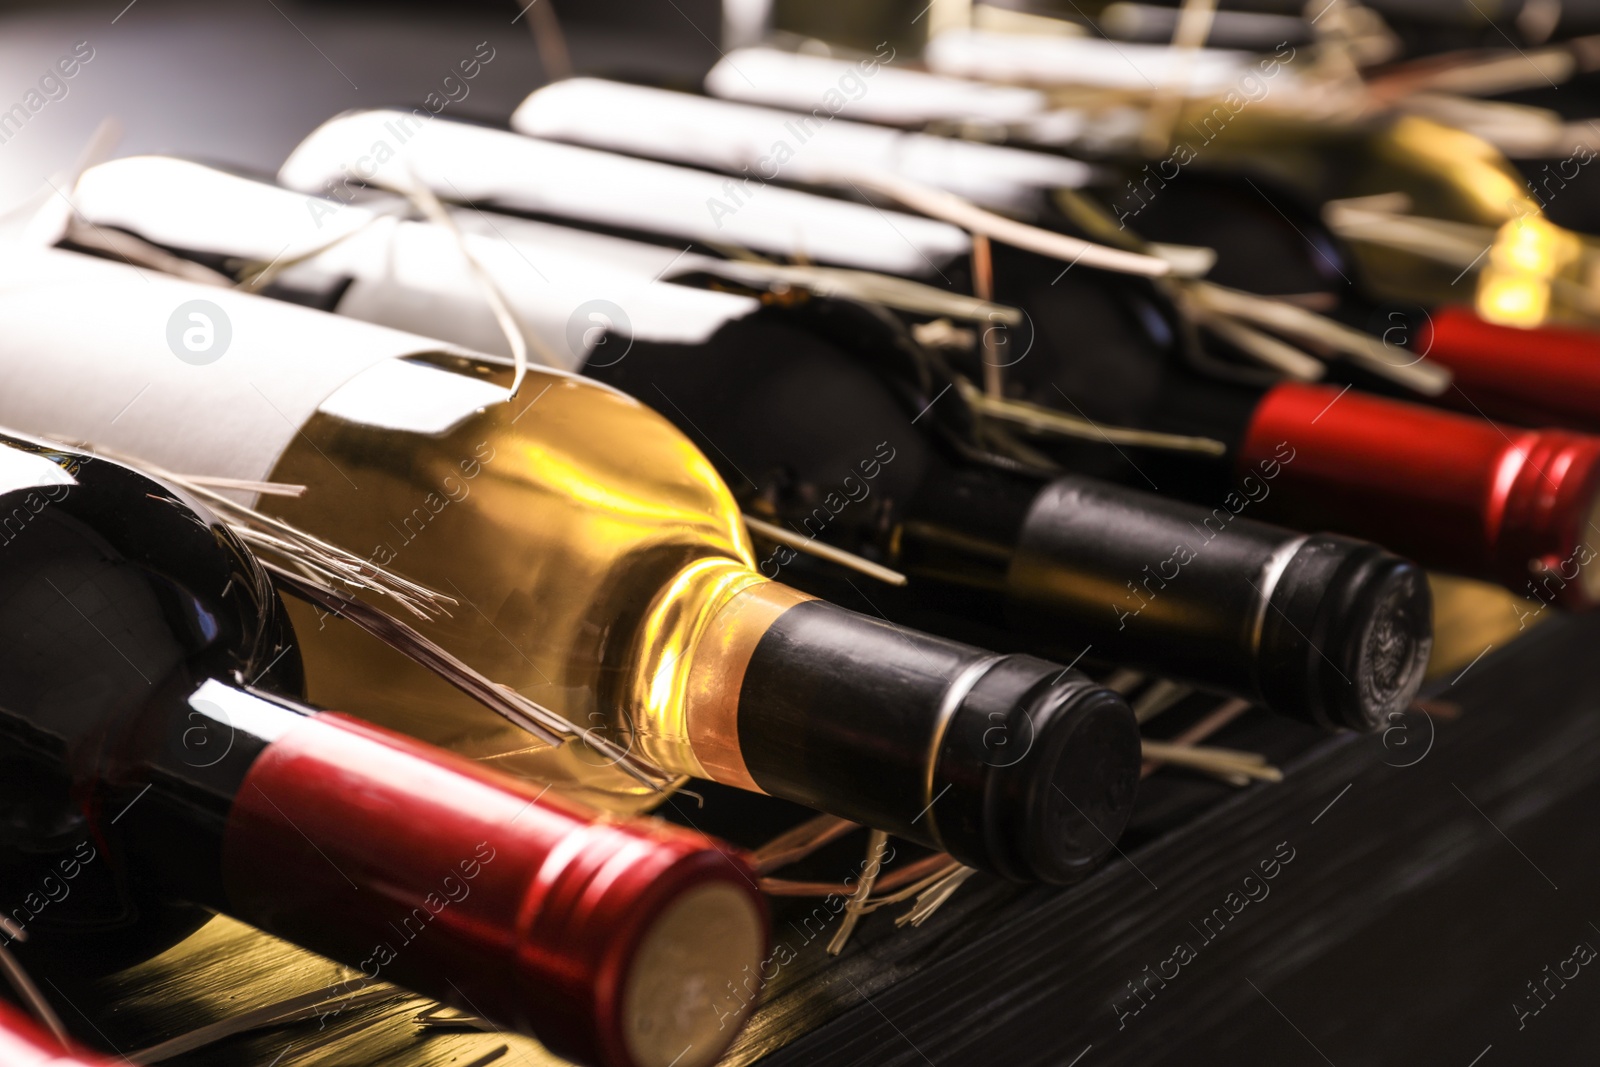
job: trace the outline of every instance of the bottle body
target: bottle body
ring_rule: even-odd
[[[279,411],[278,457],[266,471],[239,465],[202,471],[306,486],[303,496],[263,496],[260,508],[457,599],[450,617],[424,624],[429,637],[476,669],[676,773],[712,775],[737,763],[724,752],[769,717],[752,679],[778,670],[775,658],[750,654],[766,636],[751,631],[740,597],[774,606],[763,623],[770,632],[807,600],[758,573],[734,498],[705,457],[665,419],[613,389],[555,371],[531,368],[520,395],[508,399],[509,367],[470,354],[428,353],[421,339],[266,300],[200,290],[228,301],[229,314],[254,320],[246,353],[227,372],[253,384],[250,364],[303,386],[342,338],[379,357],[329,389],[300,424],[285,418],[258,385],[255,404]],[[780,773],[781,750],[741,753],[756,783],[780,782],[786,796],[877,825],[902,826],[969,863],[1020,878],[1077,876],[1108,849],[1131,809],[1138,759],[1136,726],[1121,698],[1057,666],[1046,671],[1047,684],[1005,685],[1015,715],[1038,715],[1039,740],[1022,759],[997,761],[965,723],[988,716],[992,690],[957,685],[984,652],[965,646],[943,650],[963,668],[927,686],[908,686],[891,665],[833,658],[845,641],[820,649],[809,670],[835,670],[863,699],[903,719],[902,750],[884,757],[930,769],[915,789],[887,797],[873,781],[816,780],[803,788]],[[656,797],[576,744],[551,752],[348,627],[305,610],[296,620],[306,646],[311,695],[513,771],[536,760],[540,777],[626,809]],[[205,400],[219,386],[188,378],[144,391],[130,418],[104,423],[89,417],[94,404],[44,388],[23,398],[0,396],[0,419],[37,423],[54,416],[99,443],[182,469],[194,461],[166,454],[171,416]],[[117,329],[108,340],[80,319],[54,335],[56,363],[81,366],[96,386],[169,359],[139,329]],[[120,271],[95,285],[96,307],[125,310],[135,324],[153,315],[141,285],[159,285],[179,299],[195,289]],[[930,784],[987,813],[967,840],[914,823]],[[821,767],[875,741],[832,726],[816,731],[804,766]],[[1012,808],[1056,790],[1073,799],[1080,813],[1034,818]],[[835,608],[823,626],[834,635],[869,635],[888,624]],[[898,639],[937,661],[947,641],[891,626]],[[211,464],[232,438],[227,426],[202,425]],[[7,336],[0,349],[7,366],[27,367],[27,344]],[[1094,832],[1063,832],[1060,821],[1107,812]],[[827,720],[845,712],[819,703],[785,712]],[[697,701],[715,723],[734,717],[736,729],[701,728]],[[34,310],[15,308],[27,329],[44,327]]]
[[[0,579],[0,636],[9,652],[0,677],[0,723],[6,771],[0,803],[0,863],[9,899],[52,901],[21,918],[28,958],[143,930],[145,953],[181,932],[170,918],[185,906],[221,911],[361,969],[351,991],[383,978],[459,1004],[588,1063],[634,1067],[692,1049],[691,1062],[710,1063],[732,1036],[711,992],[762,957],[764,908],[745,860],[699,835],[657,822],[602,820],[585,807],[400,735],[272,693],[300,689],[297,643],[265,574],[229,531],[181,495],[116,463],[8,437],[0,440],[0,501],[9,516]]]
[[[750,548],[733,500],[705,458],[671,426],[628,397],[555,373],[532,370],[517,400],[503,403],[510,372],[501,364],[441,356],[430,363],[409,361],[345,383],[307,423],[273,469],[272,480],[308,486],[302,498],[262,501],[272,513],[459,600],[451,615],[429,624],[428,635],[489,676],[675,773],[705,776],[686,739],[682,708],[699,636],[722,601],[759,576],[749,570]],[[327,679],[313,699],[345,708],[376,701],[388,707],[396,728],[474,757],[501,757],[532,747],[517,728],[478,711],[353,630],[330,623],[308,650],[311,677]],[[416,395],[439,394],[464,383],[471,393],[423,430],[398,426],[392,404],[395,382]]]

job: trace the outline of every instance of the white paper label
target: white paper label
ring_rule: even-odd
[[[704,86],[711,95],[809,112],[819,106],[830,107],[833,93],[843,100],[836,113],[840,117],[912,127],[952,118],[1005,125],[1028,122],[1048,108],[1047,96],[1035,89],[991,85],[890,66],[873,58],[855,61],[786,52],[768,48],[748,48],[729,52],[707,75]]]
[[[526,134],[693,165],[712,167],[734,174],[747,173],[768,181],[847,185],[838,178],[856,169],[887,171],[959,195],[985,207],[1012,212],[1028,211],[1041,201],[1043,192],[1055,187],[1079,188],[1089,180],[1093,169],[1080,161],[1040,153],[872,126],[836,118],[831,105],[818,102],[804,111],[789,112],[596,79],[578,78],[552,84],[531,94],[512,116],[513,127]]]
[[[116,450],[182,473],[264,481],[295,434],[330,394],[362,371],[387,359],[450,349],[439,342],[279,302],[176,280],[148,271],[63,251],[8,247],[0,255],[0,427]]]
[[[1087,37],[1033,35],[955,28],[934,36],[924,54],[930,69],[942,74],[1007,83],[1021,83],[1049,86],[1082,86],[1132,92],[1175,90],[1196,94],[1227,92],[1255,70],[1252,56],[1246,52],[1206,48],[1181,51],[1167,46],[1119,42]]]
[[[399,189],[415,177],[443,198],[636,230],[686,242],[692,241],[889,273],[923,276],[970,250],[967,236],[958,228],[924,218],[679,167],[438,119],[422,119],[402,111],[348,113],[324,124],[297,147],[279,173],[281,183],[304,192],[337,194],[356,176]]]
[[[510,356],[509,342],[493,315],[487,292],[462,252],[463,244],[505,297],[528,336],[535,360],[568,370],[581,366],[599,335],[587,328],[589,311],[602,302],[621,310],[614,324],[632,339],[673,343],[701,343],[729,321],[754,312],[760,304],[746,297],[661,283],[655,279],[670,266],[694,259],[674,250],[502,216],[494,218],[469,209],[456,213],[464,241],[438,226],[378,216],[364,205],[343,205],[180,160],[157,157],[134,157],[103,164],[82,175],[75,198],[79,211],[95,225],[119,227],[155,243],[184,250],[272,262],[293,259],[327,245],[317,256],[282,272],[283,284],[319,288],[328,280],[351,279],[336,309],[343,315],[443,339],[486,353]]]

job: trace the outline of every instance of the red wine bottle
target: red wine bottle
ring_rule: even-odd
[[[221,911],[359,969],[354,986],[388,980],[479,1013],[582,1063],[630,1065],[714,1061],[733,1034],[709,998],[763,955],[765,909],[745,860],[706,837],[652,820],[612,821],[523,782],[342,714],[317,711],[297,701],[301,661],[287,617],[265,573],[229,531],[186,496],[116,463],[25,439],[0,436],[0,646],[0,881],[29,958],[84,951],[154,919],[153,938],[175,929],[167,918],[178,905]],[[73,891],[36,905],[63,876]]]

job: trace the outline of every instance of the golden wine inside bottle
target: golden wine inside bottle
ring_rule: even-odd
[[[260,507],[459,600],[451,615],[427,626],[428,636],[502,683],[672,772],[705,777],[686,735],[685,696],[698,638],[730,596],[760,582],[737,506],[719,476],[694,446],[666,421],[622,393],[532,368],[515,400],[485,406],[441,433],[407,432],[387,418],[397,371],[411,389],[447,388],[458,374],[503,390],[510,385],[510,369],[490,362],[442,355],[379,368],[348,383],[305,425],[277,463],[272,480],[307,486],[301,498],[265,497]],[[327,633],[307,646],[316,699],[341,708],[383,703],[397,728],[461,752],[559,779],[584,791],[646,799],[630,778],[601,774],[604,758],[578,745],[553,753],[436,680],[427,671],[308,606],[296,604],[297,628],[327,628]]]

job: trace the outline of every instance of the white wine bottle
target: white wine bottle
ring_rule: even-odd
[[[258,507],[458,599],[452,616],[426,625],[428,636],[474,667],[669,770],[782,796],[946,850],[966,863],[1021,880],[1071,881],[1106,853],[1129,815],[1139,766],[1138,732],[1124,701],[1085,677],[1031,656],[999,656],[834,607],[760,575],[733,496],[704,456],[667,421],[616,390],[553,370],[532,368],[515,398],[505,362],[307,309],[167,279],[68,252],[12,256],[0,269],[0,365],[10,385],[0,398],[0,424],[112,448],[173,470],[307,486],[302,497],[263,496]],[[311,696],[482,757],[529,748],[526,740],[338,626],[300,623]]]

